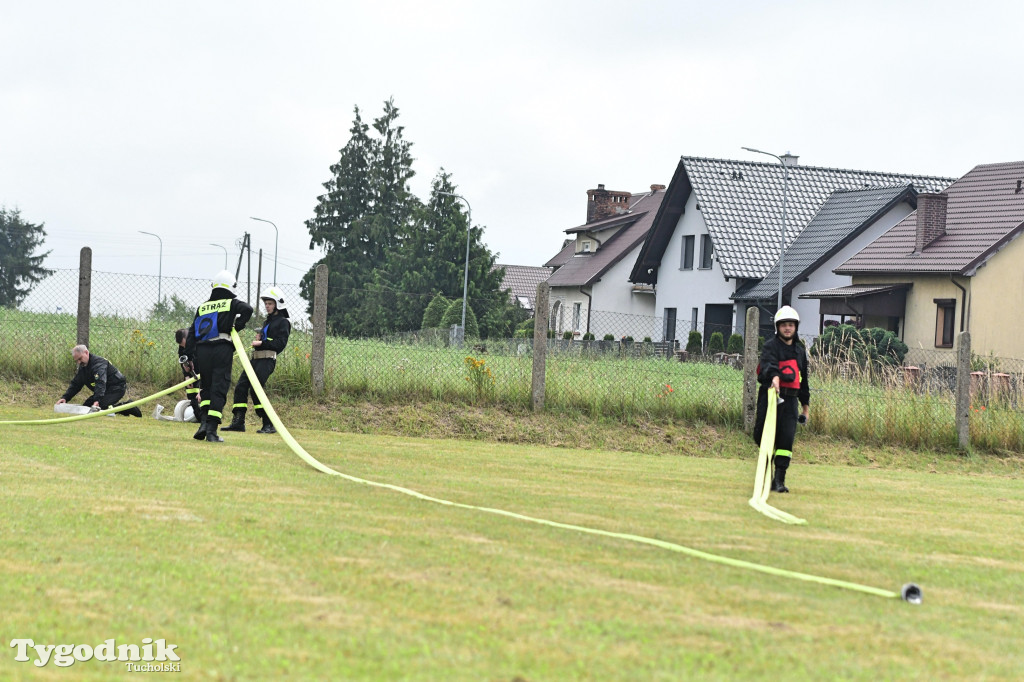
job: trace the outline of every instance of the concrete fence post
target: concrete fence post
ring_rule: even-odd
[[[319,264],[315,269],[314,292],[313,329],[313,335],[311,357],[311,372],[314,394],[320,396],[324,390],[327,304],[328,282],[328,268],[326,264]]]
[[[80,263],[77,320],[77,344],[89,346],[91,305],[91,269],[92,253],[90,247],[83,247],[80,252]]]
[[[545,282],[540,282],[537,287],[535,303],[532,377],[531,381],[532,407],[533,411],[538,412],[544,410],[545,396],[546,362],[546,351],[548,346],[549,304],[550,286]]]
[[[753,433],[756,417],[757,381],[756,370],[759,358],[758,347],[760,310],[755,306],[751,306],[747,311],[745,325],[743,363],[743,390],[742,397],[743,427],[745,432],[749,434]]]
[[[958,335],[957,370],[955,396],[955,420],[958,437],[958,445],[961,450],[968,450],[970,443],[969,424],[970,402],[971,398],[970,394],[971,348],[970,333],[966,330]]]

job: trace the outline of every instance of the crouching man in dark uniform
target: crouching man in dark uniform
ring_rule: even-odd
[[[806,351],[797,334],[800,319],[797,311],[789,306],[782,306],[774,317],[776,335],[766,341],[763,347],[757,371],[760,386],[758,394],[754,441],[760,444],[768,407],[768,388],[775,388],[781,400],[777,407],[777,418],[773,458],[774,472],[771,487],[772,492],[789,493],[789,488],[785,484],[786,473],[792,457],[797,423],[806,423],[809,415],[809,403],[808,364]]]
[[[195,357],[201,382],[200,425],[193,438],[210,442],[223,442],[223,438],[217,435],[230,383],[234,347],[230,335],[232,327],[237,331],[242,331],[253,313],[252,307],[236,298],[234,291],[235,279],[233,274],[225,270],[217,274],[213,280],[210,299],[198,307],[186,341],[186,354]]]
[[[252,343],[253,349],[251,364],[261,387],[266,388],[267,381],[276,367],[276,357],[286,348],[291,327],[282,292],[275,287],[269,287],[261,297],[267,313],[266,324]],[[234,393],[233,416],[231,424],[222,430],[227,431],[244,431],[247,406],[247,394],[251,393],[255,412],[262,419],[263,425],[256,433],[273,434],[276,430],[260,402],[247,374],[243,371],[236,384]]]
[[[111,363],[100,356],[91,353],[85,345],[76,345],[72,350],[72,357],[78,368],[68,388],[57,403],[62,404],[73,398],[84,386],[88,386],[93,393],[82,404],[104,410],[117,405],[127,392],[127,384],[124,375]],[[142,417],[141,411],[137,406],[118,413],[121,414]]]

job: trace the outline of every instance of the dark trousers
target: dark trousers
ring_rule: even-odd
[[[263,418],[265,413],[259,399],[249,379],[248,375],[243,371],[237,382],[234,390],[232,410],[236,413],[240,412],[244,413],[247,407],[248,394],[250,394],[256,414]],[[276,367],[276,359],[266,358],[251,360],[252,367],[261,387],[265,388],[267,381]]]
[[[798,396],[782,396],[785,402],[777,406],[777,414],[775,440],[775,450],[783,450],[791,452],[793,448],[797,426],[797,419],[800,408]],[[766,418],[768,403],[768,392],[766,388],[762,387],[758,394],[755,428],[753,436],[755,443],[760,443]]]
[[[200,407],[208,422],[219,424],[229,388],[234,350],[233,345],[225,341],[216,341],[208,343],[196,344],[196,360],[201,380],[201,396]]]
[[[126,385],[113,390],[109,390],[102,396],[91,395],[82,403],[87,406],[91,406],[93,402],[98,400],[100,409],[104,410],[118,403],[124,396],[126,392]]]

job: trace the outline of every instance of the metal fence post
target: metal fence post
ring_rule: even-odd
[[[745,328],[743,364],[743,403],[742,407],[744,431],[749,434],[753,433],[756,416],[756,397],[757,393],[756,368],[759,359],[758,348],[760,311],[755,305],[747,309]]]
[[[531,382],[532,394],[532,409],[536,412],[543,411],[545,400],[546,352],[548,344],[549,304],[550,286],[546,282],[542,282],[537,285],[535,301],[532,378]]]
[[[90,333],[91,285],[91,267],[92,253],[90,247],[83,247],[80,252],[79,284],[77,318],[77,344],[88,346]]]
[[[314,394],[321,395],[324,389],[327,303],[328,283],[328,268],[326,264],[320,264],[315,268],[313,323],[313,334],[311,356],[311,372]]]
[[[971,351],[970,333],[966,331],[958,334],[958,356],[956,382],[955,409],[955,420],[958,437],[958,445],[961,450],[967,450],[970,444],[969,425],[970,402],[971,398],[970,393]]]

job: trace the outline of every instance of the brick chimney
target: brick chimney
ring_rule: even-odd
[[[920,193],[917,198],[916,225],[915,253],[919,253],[936,239],[946,233],[946,212],[948,195],[937,193]]]
[[[624,213],[628,210],[630,199],[632,195],[628,192],[606,190],[604,184],[599,184],[597,189],[588,190],[587,223],[605,219]]]
[[[666,186],[662,184],[653,184],[650,186],[651,192],[652,194],[658,192],[656,191],[665,190]]]

